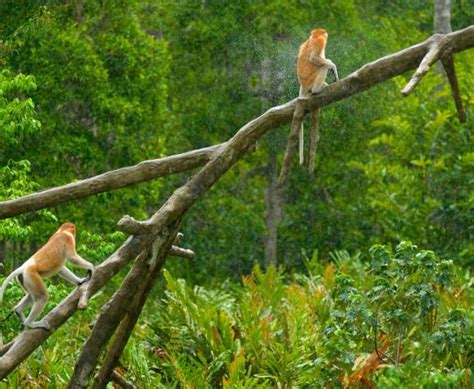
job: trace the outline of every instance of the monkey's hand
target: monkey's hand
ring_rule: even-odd
[[[336,65],[330,60],[328,59],[326,60],[328,64],[327,64],[329,72],[333,73],[334,76],[336,81],[340,80],[339,79],[337,68]]]
[[[79,283],[77,284],[80,285],[81,285],[86,282],[90,280],[92,276],[93,272],[94,271],[90,269],[88,270],[87,271],[87,276],[81,279]]]

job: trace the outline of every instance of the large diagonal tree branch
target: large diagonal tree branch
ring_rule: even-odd
[[[255,142],[267,132],[291,121],[296,103],[296,99],[283,105],[272,108],[259,117],[246,124],[233,137],[214,152],[210,161],[182,187],[176,190],[164,205],[149,219],[143,222],[138,222],[129,217],[121,220],[120,229],[135,235],[127,240],[120,249],[98,267],[89,284],[84,285],[84,290],[76,290],[45,317],[50,324],[52,331],[48,332],[40,329],[24,331],[17,337],[12,345],[4,349],[4,354],[0,359],[0,377],[4,377],[32,352],[77,310],[77,305],[82,292],[90,296],[96,292],[116,274],[125,264],[134,259],[152,244],[156,237],[167,231],[167,227],[181,219],[190,207],[247,152],[251,149]],[[318,106],[322,107],[366,90],[379,83],[416,68],[428,51],[430,39],[417,45],[367,64],[344,79],[327,87],[321,94],[313,97],[305,103],[306,110],[311,110]],[[454,53],[474,47],[474,25],[465,29],[449,34],[451,52]]]

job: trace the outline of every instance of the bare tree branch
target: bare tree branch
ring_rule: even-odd
[[[195,253],[191,250],[189,249],[185,249],[174,245],[170,248],[169,253],[170,256],[180,257],[188,259],[192,259],[195,257]]]
[[[156,276],[160,269],[159,267],[156,267],[153,274],[143,281],[143,284],[139,291],[135,295],[126,313],[116,331],[113,342],[107,351],[102,364],[94,379],[94,382],[92,388],[95,389],[105,388],[110,379],[114,369],[117,365],[130,336],[143,308],[149,294],[156,280]]]
[[[151,246],[156,236],[176,236],[177,230],[172,226],[179,221],[195,202],[203,196],[212,185],[236,163],[244,154],[248,152],[259,138],[269,131],[290,122],[296,105],[297,98],[285,104],[272,108],[259,117],[246,124],[228,141],[214,151],[208,163],[181,188],[177,189],[164,205],[146,221],[130,223],[131,231],[138,234],[129,238],[119,249],[97,268],[86,290],[88,296],[92,296],[126,264]],[[427,41],[367,64],[341,81],[331,84],[319,94],[304,102],[306,111],[313,110],[317,106],[322,107],[366,90],[375,85],[417,67],[429,48],[431,40]],[[51,332],[40,329],[23,331],[5,353],[0,358],[0,378],[4,377],[29,355],[76,311],[81,292],[77,289],[45,317],[51,328]],[[450,50],[454,53],[474,47],[474,25],[462,30],[449,34]],[[172,239],[168,242],[171,246]]]
[[[136,389],[136,386],[128,382],[127,380],[114,370],[111,374],[111,380],[122,388],[125,389]]]
[[[49,189],[22,197],[17,199],[0,202],[0,219],[6,218],[72,201],[92,195],[125,187],[157,178],[182,172],[204,165],[221,145],[208,147],[158,159],[143,161],[136,165],[115,170],[96,176],[62,186]]]
[[[430,67],[434,64],[446,53],[446,49],[449,48],[450,44],[449,40],[446,35],[436,34],[430,38],[432,41],[427,52],[410,81],[405,87],[402,91],[402,95],[406,97],[414,90],[417,85],[428,71]]]
[[[117,329],[128,313],[133,315],[132,309],[141,310],[146,298],[142,300],[140,296],[148,294],[166,260],[171,244],[175,240],[182,218],[177,216],[157,236],[150,249],[143,252],[136,261],[119,288],[109,301],[103,307],[90,336],[82,349],[67,387],[76,389],[88,387],[89,380],[94,371],[101,353]]]

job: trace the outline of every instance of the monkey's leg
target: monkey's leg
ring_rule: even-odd
[[[82,278],[78,277],[71,271],[68,268],[64,267],[57,273],[60,277],[74,285],[79,285],[91,278],[89,277],[91,276]]]
[[[31,306],[33,302],[33,300],[30,294],[27,294],[13,309],[15,313],[19,318],[22,323],[26,320],[23,314],[23,311]]]
[[[23,323],[24,326],[28,328],[42,328],[47,330],[51,329],[49,325],[45,320],[34,321],[42,312],[46,304],[48,299],[48,295],[47,290],[41,277],[37,272],[33,271],[29,271],[26,269],[23,274],[23,282],[25,287],[31,296],[34,302],[33,306],[27,318]]]
[[[336,66],[332,61],[328,59],[328,63],[327,68],[328,66],[328,71],[333,73],[336,81],[338,81],[339,80],[338,71]]]
[[[304,116],[301,120],[301,124],[299,130],[299,161],[300,165],[303,165],[304,161]],[[300,85],[299,96],[300,99],[306,99],[310,98],[311,95],[310,90],[305,90],[302,85]]]
[[[318,142],[320,137],[319,132],[320,111],[320,107],[318,107],[313,111],[312,116],[311,125],[309,133],[309,148],[308,167],[308,171],[311,175],[314,172],[317,147]]]

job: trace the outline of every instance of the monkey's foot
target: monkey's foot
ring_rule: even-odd
[[[23,323],[24,327],[27,328],[31,329],[35,329],[42,328],[40,329],[50,330],[50,326],[45,320],[41,320],[41,321],[34,322],[29,324],[25,323]]]
[[[93,271],[89,270],[88,269],[87,276],[85,277],[80,279],[80,281],[76,284],[79,286],[88,281],[92,278]]]
[[[320,94],[328,85],[328,84],[329,83],[325,82],[320,86],[316,87],[311,90],[311,94],[314,95]]]

